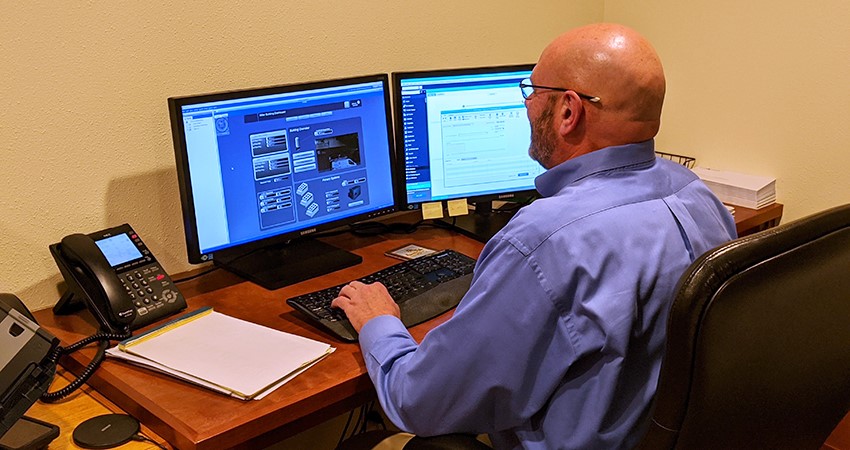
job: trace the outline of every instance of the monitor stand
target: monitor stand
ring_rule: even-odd
[[[306,238],[235,255],[226,254],[222,256],[216,253],[215,264],[222,267],[267,289],[273,290],[361,263],[362,257],[329,244],[314,239]]]
[[[485,202],[476,202],[474,212],[468,215],[439,219],[460,233],[479,241],[485,243],[504,227],[514,215],[516,211],[507,211],[493,210],[491,201]]]

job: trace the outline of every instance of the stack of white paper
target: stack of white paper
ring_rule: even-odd
[[[758,209],[772,204],[776,201],[775,186],[775,178],[737,173],[733,172],[700,167],[692,169],[722,202],[747,208]]]
[[[117,346],[107,350],[107,355],[188,381],[201,386],[245,400],[260,399],[333,352],[334,348],[327,344],[273,329],[215,312],[210,308],[204,308],[123,342]]]

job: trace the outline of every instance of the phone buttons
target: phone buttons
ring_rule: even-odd
[[[164,300],[170,303],[173,303],[177,298],[177,294],[173,291],[169,290],[165,290],[162,292],[163,300]]]

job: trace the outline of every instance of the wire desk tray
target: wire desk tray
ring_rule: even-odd
[[[671,160],[680,164],[681,164],[690,169],[694,167],[695,162],[695,158],[692,157],[675,154],[656,151],[656,155],[662,158]]]

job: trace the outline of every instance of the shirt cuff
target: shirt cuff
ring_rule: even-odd
[[[367,348],[371,348],[381,337],[401,332],[407,333],[406,328],[398,317],[390,315],[381,315],[370,320],[361,328],[358,339],[365,354]]]
[[[375,383],[374,375],[380,370],[388,370],[397,359],[416,349],[417,345],[405,326],[396,316],[384,315],[373,318],[361,328],[359,336],[359,343],[368,369]]]

